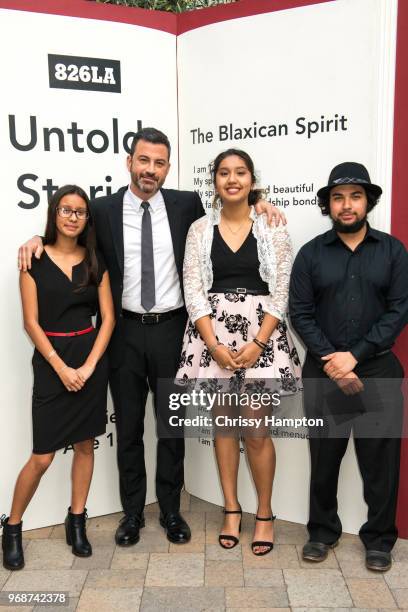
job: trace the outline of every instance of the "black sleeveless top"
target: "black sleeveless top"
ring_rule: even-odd
[[[253,234],[251,229],[241,247],[234,253],[223,239],[219,231],[218,225],[215,224],[211,254],[211,258],[213,269],[213,284],[209,292],[216,292],[222,289],[244,288],[250,290],[263,290],[266,296],[269,292],[268,285],[261,278],[259,272],[259,262],[257,250],[257,242]]]
[[[84,270],[84,260],[72,267],[72,281],[44,250],[40,259],[32,258],[32,267],[28,272],[34,280],[37,288],[38,316],[39,323],[44,331],[59,332],[67,332],[85,329],[92,325],[92,316],[96,314],[98,302],[98,288],[94,285],[89,285],[78,291],[78,287],[83,278]],[[98,282],[100,282],[106,267],[105,263],[101,255],[97,252],[98,266]]]

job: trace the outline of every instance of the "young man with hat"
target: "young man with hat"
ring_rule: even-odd
[[[341,421],[340,428],[328,434],[327,428],[312,432],[309,440],[311,460],[309,539],[303,549],[303,559],[311,561],[322,562],[341,537],[342,527],[337,511],[337,488],[340,466],[353,428],[355,449],[364,487],[364,497],[368,507],[368,517],[359,534],[366,550],[366,567],[375,571],[387,571],[391,566],[391,551],[397,538],[395,520],[398,489],[400,453],[400,432],[403,410],[403,401],[400,386],[404,373],[401,365],[391,349],[397,337],[407,323],[408,311],[408,254],[403,244],[389,234],[375,230],[367,223],[367,215],[377,203],[383,189],[372,183],[367,169],[362,164],[347,162],[334,167],[327,184],[316,193],[322,214],[330,216],[333,227],[304,245],[298,253],[292,271],[289,299],[292,324],[308,350],[303,368],[306,414],[323,414],[324,410],[339,423],[334,404],[351,413]],[[391,382],[391,386],[377,384],[378,406],[392,406],[393,430],[386,437],[355,427],[365,410],[356,408],[363,406],[367,386],[375,385],[375,378]],[[387,419],[387,410],[371,421],[377,426]],[[324,394],[325,385],[331,387],[329,395]]]

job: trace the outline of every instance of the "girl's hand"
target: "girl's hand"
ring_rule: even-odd
[[[216,362],[221,368],[234,371],[240,367],[236,363],[234,359],[235,355],[225,346],[221,344],[216,347],[217,348],[213,351],[212,356]]]
[[[86,363],[84,363],[81,367],[76,370],[77,373],[83,384],[90,378],[95,370],[95,366],[92,366]]]
[[[76,370],[70,367],[65,366],[58,372],[57,372],[62,382],[68,391],[73,391],[77,392],[77,391],[81,390],[84,385],[84,383],[81,379]]]
[[[262,352],[262,349],[255,344],[253,341],[244,345],[234,356],[235,362],[239,368],[249,368],[253,367],[258,359]]]

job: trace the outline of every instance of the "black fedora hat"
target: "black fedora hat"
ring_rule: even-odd
[[[364,165],[354,162],[344,162],[334,167],[331,172],[329,177],[327,186],[320,188],[317,192],[318,198],[324,198],[328,196],[332,188],[336,186],[350,184],[354,184],[363,186],[368,191],[373,194],[378,199],[382,193],[382,188],[379,186],[372,183],[368,172]]]

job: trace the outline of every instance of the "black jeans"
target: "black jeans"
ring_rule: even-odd
[[[125,512],[131,514],[140,514],[144,508],[146,496],[146,474],[143,437],[144,429],[145,407],[149,389],[153,392],[155,413],[157,417],[160,409],[156,400],[157,384],[160,378],[174,379],[177,371],[187,315],[182,312],[171,319],[154,325],[143,325],[141,322],[129,319],[123,320],[124,342],[124,358],[121,366],[111,371],[110,384],[115,409],[118,444],[117,452],[120,482],[120,492],[122,505]],[[181,490],[184,483],[184,439],[159,438],[157,444],[156,490],[161,511],[165,514],[179,511]]]
[[[401,437],[359,437],[354,426],[358,421],[351,418],[348,422],[342,422],[342,437],[332,436],[323,427],[321,436],[315,428],[309,441],[311,462],[310,507],[308,527],[310,540],[331,544],[338,540],[342,532],[342,525],[337,512],[337,491],[340,466],[348,444],[350,433],[354,428],[354,442],[357,459],[363,482],[363,494],[368,507],[367,521],[361,528],[359,534],[366,549],[390,552],[398,536],[395,520],[398,491]],[[387,394],[392,389],[392,399],[387,395],[386,402],[393,405],[393,414],[399,424],[392,431],[401,431],[403,408],[403,400],[399,382],[404,376],[403,367],[392,352],[385,355],[370,359],[356,367],[355,372],[362,379],[394,379],[396,383],[387,388]],[[322,389],[309,379],[322,379],[327,378],[320,365],[313,357],[307,354],[302,373],[304,382],[305,412],[308,417],[321,415],[322,402],[316,389]],[[337,384],[329,382],[335,390]]]

